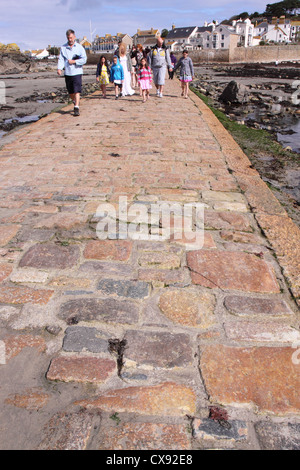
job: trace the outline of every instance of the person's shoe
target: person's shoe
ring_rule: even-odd
[[[156,96],[158,96],[159,98],[160,94],[159,89],[158,91],[157,89]]]
[[[162,98],[163,98],[163,93],[159,93],[159,97]]]
[[[80,115],[79,108],[80,107],[74,107],[74,116],[79,116]]]
[[[119,98],[118,94],[115,98],[117,101]]]

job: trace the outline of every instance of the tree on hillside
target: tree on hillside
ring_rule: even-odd
[[[261,16],[263,16],[258,12],[257,11],[253,13],[248,17],[252,20],[253,18],[257,18]]]
[[[241,19],[244,20],[250,17],[249,13],[247,12],[243,12],[237,15],[232,16],[229,20],[225,20],[231,22],[232,22],[232,21]]]
[[[300,0],[283,0],[283,1],[272,4],[267,4],[265,14],[268,16],[272,16],[279,17],[285,15],[296,15],[299,10],[300,12]]]

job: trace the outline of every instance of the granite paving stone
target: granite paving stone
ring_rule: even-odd
[[[174,450],[187,450],[191,449],[190,437],[187,428],[186,424],[142,423],[121,423],[117,426],[109,428],[107,433],[102,436],[99,450],[109,450],[113,449],[120,450],[150,450],[154,451],[158,449],[167,451]]]
[[[0,266],[0,282],[1,282],[7,278],[8,278],[11,273],[13,269],[12,265],[8,264],[1,263]]]
[[[185,367],[192,363],[192,350],[189,336],[185,334],[174,334],[166,332],[162,332],[156,331],[146,332],[135,330],[131,330],[126,333],[124,338],[127,342],[124,356],[125,360],[134,361],[139,366],[143,365],[164,368]]]
[[[94,241],[90,241],[87,245],[84,251],[84,256],[86,259],[107,260],[124,261],[128,261],[131,253],[132,245],[131,241],[123,240],[119,240],[115,241],[111,240],[99,240]]]
[[[224,405],[233,404],[256,405],[259,410],[281,414],[297,412],[299,405],[298,387],[299,383],[299,365],[293,363],[292,358],[294,350],[290,347],[258,347],[246,348],[225,346],[220,343],[203,347],[201,358],[201,369],[206,388],[211,400]]]
[[[20,262],[20,267],[25,267],[25,266],[43,269],[65,269],[73,267],[76,263],[78,259],[79,255],[79,250],[78,246],[65,246],[57,244],[49,243],[43,244],[37,244],[31,247],[25,254],[22,258]]]
[[[133,324],[137,322],[139,317],[139,310],[137,305],[129,301],[124,301],[112,299],[80,298],[79,299],[71,300],[61,305],[58,316],[64,320],[70,325],[79,323],[80,322],[90,322],[94,321],[113,322],[124,324],[124,323]]]
[[[53,295],[55,291],[46,289],[36,289],[23,286],[15,287],[0,285],[0,302],[10,304],[24,304],[28,303],[39,304],[47,304]]]
[[[79,450],[86,450],[89,439],[95,429],[99,429],[101,421],[101,416],[84,410],[75,411],[71,410],[69,411],[59,412],[53,416],[45,426],[44,429],[43,438],[37,446],[36,450],[62,450],[66,451]]]
[[[94,328],[79,326],[72,326],[67,328],[65,332],[65,336],[63,342],[63,350],[67,352],[76,352],[87,351],[95,353],[108,352],[108,343],[109,335],[106,333]]]
[[[161,296],[159,300],[159,306],[161,310],[168,318],[176,323],[187,326],[196,327],[203,329],[215,325],[216,321],[214,317],[214,310],[216,302],[214,295],[208,292],[201,292],[190,289],[180,289],[176,290],[166,290]]]
[[[130,298],[135,299],[142,299],[148,297],[150,292],[149,284],[145,282],[137,281],[122,281],[110,279],[103,279],[98,283],[97,288],[102,294],[111,295],[116,294],[117,296]]]
[[[255,430],[257,434],[262,450],[275,450],[279,449],[284,450],[300,450],[300,423],[284,422],[270,422],[266,423],[262,421],[255,424]]]
[[[62,356],[52,360],[46,375],[48,380],[53,381],[73,382],[90,383],[103,383],[109,376],[109,375],[115,371],[116,366],[115,362],[109,359],[105,359],[96,357],[84,357],[74,356],[70,357]]]
[[[231,295],[227,295],[224,300],[224,304],[226,308],[231,314],[243,317],[259,315],[266,316],[289,316],[293,315],[293,312],[285,300],[278,298],[265,298]]]
[[[278,282],[276,281],[275,274],[270,266],[263,260],[259,259],[256,255],[240,252],[208,251],[193,251],[187,253],[187,261],[191,274],[193,283],[212,288],[239,290],[247,292],[274,293],[280,293],[280,288]]]
[[[18,394],[9,396],[5,401],[6,404],[12,405],[18,408],[23,408],[32,411],[38,411],[46,405],[49,400],[50,396],[49,394],[44,393],[43,389],[30,389],[24,391],[23,394]]]
[[[247,439],[248,435],[247,423],[245,421],[241,421],[229,420],[224,423],[214,420],[207,418],[203,419],[195,419],[193,423],[193,438],[200,440],[216,439],[218,440],[223,439],[237,441],[242,441]]]
[[[172,382],[166,382],[155,386],[135,387],[130,387],[119,389],[111,390],[96,398],[91,400],[82,400],[75,403],[84,408],[91,409],[97,409],[105,411],[132,412],[139,414],[159,416],[182,416],[195,413],[196,407],[195,394],[194,390],[189,387]]]
[[[237,322],[233,320],[229,320],[224,323],[224,327],[227,337],[236,341],[241,341],[269,343],[275,342],[280,343],[287,343],[291,345],[296,344],[300,344],[300,332],[296,329],[288,325],[283,324],[279,322],[261,322],[241,321]]]
[[[229,211],[225,212],[213,211],[206,209],[204,213],[204,224],[206,229],[212,229],[216,230],[225,229],[231,230],[248,232],[252,232],[252,228],[251,223],[249,219],[246,215],[242,214],[234,213]]]
[[[36,348],[39,352],[44,352],[46,348],[46,344],[44,339],[39,336],[34,336],[30,334],[21,334],[19,335],[11,335],[4,337],[6,360],[8,361],[16,356],[21,353],[24,348]]]

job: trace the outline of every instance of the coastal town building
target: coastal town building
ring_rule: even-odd
[[[254,26],[252,25],[251,20],[248,18],[243,21],[243,20],[234,21],[233,20],[232,25],[235,29],[235,33],[239,35],[239,45],[245,47],[249,47],[253,46],[254,30]]]
[[[198,27],[194,26],[184,27],[178,27],[172,26],[172,30],[168,34],[166,40],[166,44],[170,47],[172,51],[181,51],[184,49],[190,50],[209,49],[229,49],[229,47],[235,47],[238,45],[246,47],[250,47],[253,45],[254,27],[249,19],[244,20],[233,21],[232,24],[220,24],[216,22],[209,23],[205,22],[204,26]]]
[[[80,45],[81,45],[87,50],[91,50],[92,46],[92,43],[89,41],[88,41],[86,36],[85,35],[81,41],[79,41]]]
[[[173,25],[172,24],[172,28],[169,32],[166,38],[166,45],[169,46],[172,51],[180,51],[184,49],[188,50],[192,50],[201,44],[201,43],[197,35],[198,28],[197,26],[181,27],[178,28]]]
[[[259,45],[262,41],[265,43],[291,43],[291,27],[290,20],[285,20],[284,17],[279,19],[273,18],[271,24],[265,21],[256,25],[254,28],[254,45]]]
[[[157,36],[158,38],[161,34],[160,30],[158,29],[151,28],[150,30],[143,30],[137,29],[137,33],[132,37],[133,43],[133,45],[141,44],[144,47],[151,47],[155,45],[156,44]]]
[[[290,38],[293,43],[294,42],[300,41],[300,21],[295,21],[291,20],[290,25],[291,23],[291,27]]]
[[[236,32],[234,27],[222,24],[219,24],[211,33],[207,34],[206,38],[205,47],[207,49],[229,49],[232,44],[237,45],[240,36]]]
[[[42,49],[38,50],[31,50],[29,54],[30,56],[31,57],[35,59],[41,60],[45,58],[48,58],[50,54],[49,53],[47,49]]]
[[[97,35],[96,36],[92,44],[92,51],[95,53],[114,52],[117,48],[120,42],[124,42],[128,48],[131,48],[133,44],[133,40],[128,34],[118,33],[115,35],[107,34],[101,37]]]

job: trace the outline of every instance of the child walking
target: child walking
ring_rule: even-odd
[[[113,56],[113,64],[111,68],[110,76],[110,80],[115,86],[115,98],[116,100],[119,98],[119,94],[121,97],[122,89],[122,85],[124,78],[124,71],[122,65],[121,65],[117,56]]]
[[[96,80],[99,81],[101,88],[103,97],[106,98],[106,87],[109,83],[109,79],[110,71],[108,63],[106,57],[102,55],[100,58],[97,68],[96,76]]]
[[[182,92],[181,96],[188,98],[189,90],[189,84],[194,78],[194,70],[193,63],[190,57],[188,57],[188,51],[184,49],[183,54],[183,55],[180,59],[176,65],[174,69],[174,73],[180,66],[180,79],[182,88]]]
[[[144,104],[149,98],[150,90],[152,87],[151,82],[152,84],[152,79],[151,70],[147,62],[146,58],[142,58],[140,62],[140,63],[137,75],[142,94],[143,102]]]

